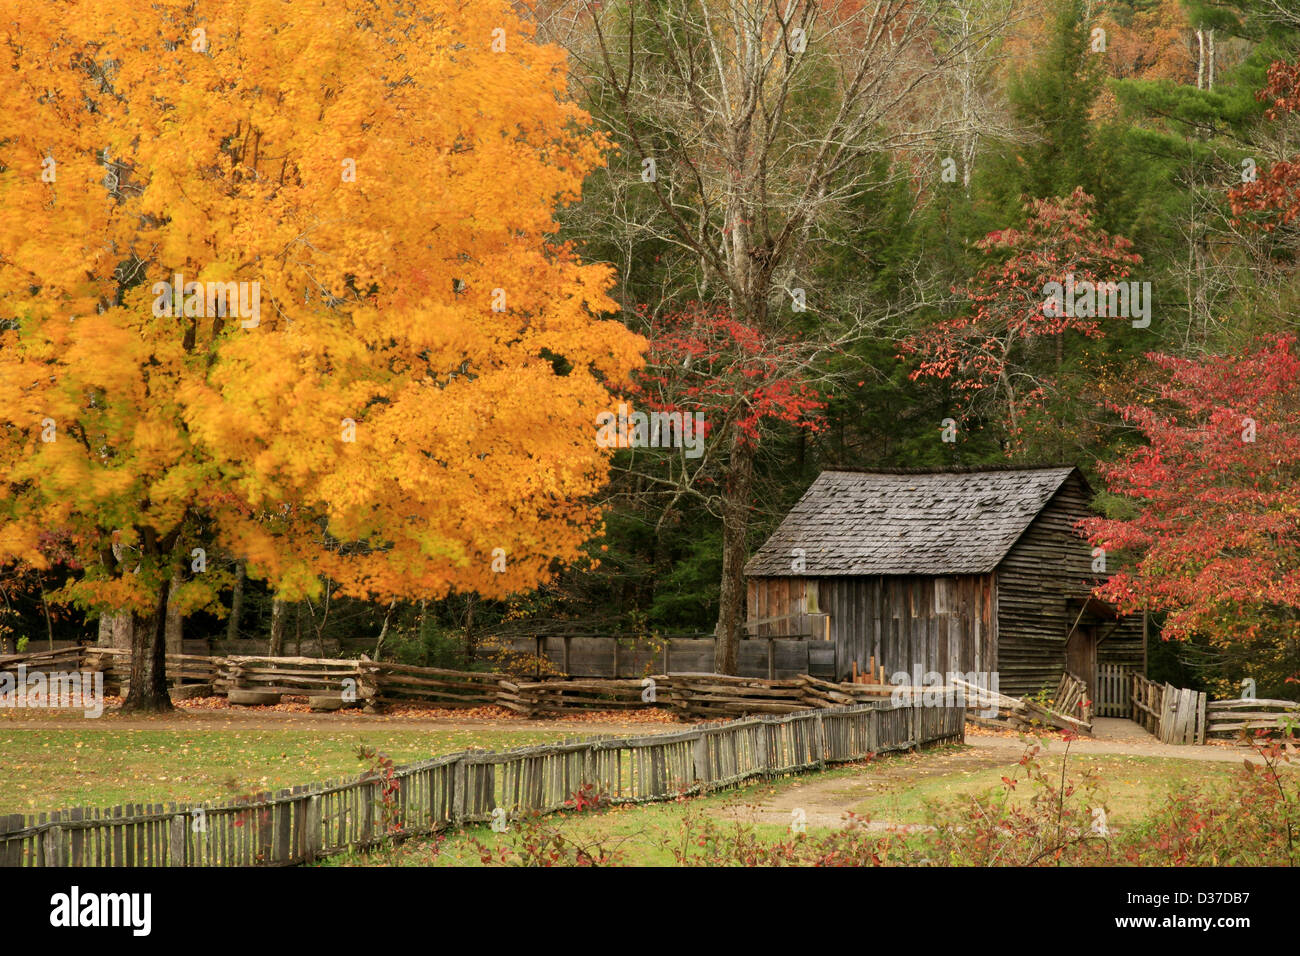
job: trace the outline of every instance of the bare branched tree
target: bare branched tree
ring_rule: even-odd
[[[683,296],[727,303],[738,320],[774,336],[794,332],[820,337],[825,347],[842,346],[910,304],[819,300],[811,281],[827,246],[850,235],[868,197],[903,177],[915,181],[915,160],[957,143],[974,154],[980,63],[1008,22],[1010,4],[993,0],[962,0],[965,21],[952,19],[953,0],[626,0],[614,3],[560,0],[539,13],[542,37],[565,45],[579,95],[619,148],[597,200],[582,203],[576,233],[601,236],[606,248],[615,248],[624,283],[652,270],[662,298],[653,311]],[[744,611],[743,566],[753,490],[755,446],[715,428],[711,456],[723,462],[718,502],[724,536],[716,667],[734,673]],[[637,254],[651,246],[662,250],[654,270],[643,269]],[[962,110],[936,109],[936,103],[963,103]]]

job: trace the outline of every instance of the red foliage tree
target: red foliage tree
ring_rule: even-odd
[[[675,498],[687,494],[701,495],[719,513],[724,527],[716,668],[723,673],[735,673],[745,605],[743,568],[751,508],[755,458],[765,430],[780,422],[815,431],[820,428],[823,403],[814,382],[816,360],[825,347],[797,340],[779,338],[738,320],[726,305],[692,302],[679,309],[648,320],[646,364],[635,376],[631,397],[643,409],[702,417],[708,442],[694,465],[677,469],[656,481]]]
[[[824,404],[810,381],[809,348],[798,341],[778,339],[736,319],[727,306],[689,302],[682,309],[664,314],[651,322],[645,368],[634,374],[633,398],[651,410],[703,415],[707,434],[712,432],[753,448],[759,444],[763,427],[781,422],[817,430]]]
[[[1215,645],[1245,644],[1294,672],[1300,628],[1300,358],[1294,352],[1295,338],[1285,336],[1259,344],[1246,355],[1193,360],[1153,354],[1150,358],[1165,374],[1147,403],[1113,408],[1142,433],[1146,442],[1119,461],[1101,468],[1109,490],[1127,501],[1134,513],[1128,517],[1087,519],[1080,525],[1094,547],[1127,551],[1137,558],[1132,569],[1115,573],[1096,593],[1125,611],[1144,609],[1169,612],[1163,630],[1165,638],[1205,637]]]
[[[998,405],[1014,437],[1018,433],[1025,412],[1054,390],[1063,355],[1063,336],[1072,331],[1093,339],[1105,337],[1104,323],[1116,317],[1107,303],[1107,315],[1100,314],[1098,296],[1090,309],[1063,308],[1044,291],[1051,285],[1117,283],[1129,278],[1131,266],[1142,261],[1126,238],[1110,235],[1092,223],[1094,199],[1080,188],[1068,197],[1032,201],[1026,207],[1027,227],[992,232],[976,245],[995,260],[985,267],[964,287],[952,288],[967,298],[971,310],[901,340],[901,357],[915,357],[919,362],[909,377],[948,381],[957,393]]]
[[[1300,213],[1300,154],[1292,160],[1276,162],[1257,180],[1230,191],[1229,196],[1234,215],[1241,217],[1247,213],[1257,213],[1256,224],[1268,231],[1290,224]],[[1256,96],[1261,100],[1273,103],[1265,114],[1270,121],[1278,121],[1284,114],[1300,113],[1300,62],[1289,64],[1280,61],[1271,64],[1266,85]]]

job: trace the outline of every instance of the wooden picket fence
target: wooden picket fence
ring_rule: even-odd
[[[1163,712],[1158,735],[1162,742],[1177,744],[1204,744],[1206,731],[1206,694],[1185,688],[1176,688],[1166,683],[1164,690]]]
[[[1130,717],[1132,709],[1131,694],[1131,679],[1135,671],[1132,667],[1108,663],[1100,663],[1097,667],[1097,687],[1093,702],[1096,715],[1102,717]]]
[[[664,801],[740,785],[746,781],[800,772],[926,744],[964,740],[964,709],[865,704],[699,725],[680,732],[631,738],[596,738],[496,752],[470,751],[437,757],[395,770],[396,793],[386,802],[383,797],[384,780],[371,773],[346,782],[314,784],[254,795],[231,803],[149,804],[0,816],[0,866],[270,866],[306,863],[333,854],[490,819],[498,807],[510,816],[563,809],[574,793],[590,785],[614,803],[629,804]]]

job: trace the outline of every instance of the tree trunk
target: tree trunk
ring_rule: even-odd
[[[1205,40],[1204,33],[1201,29],[1197,29],[1196,33],[1198,48],[1197,85],[1198,90],[1204,89],[1205,69]]]
[[[1215,62],[1216,58],[1215,47],[1215,34],[1213,28],[1208,31],[1208,35],[1207,90],[1211,92],[1214,90],[1215,78]]]
[[[331,604],[331,584],[327,577],[325,583],[325,599],[320,624],[316,626],[314,611],[313,612],[313,626],[316,632],[316,640],[319,658],[327,657],[323,640],[323,633],[328,620]]]
[[[46,597],[43,581],[43,576],[38,581],[41,597],[42,607],[47,630],[48,650],[54,651],[54,638],[52,626],[52,619]]]
[[[105,613],[101,618],[99,637],[101,646],[130,650],[133,645],[133,615],[124,612],[114,613]]]
[[[375,662],[381,660],[381,656],[386,635],[388,631],[392,614],[397,603],[395,598],[388,607],[382,625],[374,650],[372,658]]]
[[[183,653],[183,621],[179,604],[173,599],[169,599],[166,620],[166,628],[165,643],[166,653],[177,655]],[[171,579],[170,591],[172,597],[182,582],[178,571]]]
[[[476,644],[474,628],[474,622],[476,602],[476,595],[472,593],[467,597],[464,636],[464,656],[466,666],[470,666],[474,660],[476,652]]]
[[[723,535],[722,575],[715,649],[715,670],[720,673],[736,674],[739,644],[742,637],[746,597],[743,569],[745,558],[754,462],[754,448],[738,435],[733,444],[724,484],[722,504]]]
[[[148,617],[130,615],[133,632],[130,689],[122,708],[122,713],[165,713],[173,710],[167,687],[165,662],[167,614],[171,583],[170,579],[164,579],[159,588],[156,604],[152,614]]]
[[[268,656],[275,657],[283,656],[284,621],[287,602],[281,599],[273,597],[272,604],[272,616],[268,649]]]
[[[244,593],[244,585],[246,574],[244,561],[237,561],[235,569],[235,580],[233,588],[230,614],[228,619],[226,637],[227,642],[232,642],[238,639],[242,613]]]

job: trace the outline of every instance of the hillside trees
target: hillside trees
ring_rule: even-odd
[[[1111,84],[1121,114],[1101,131],[1102,141],[1115,158],[1116,184],[1108,205],[1108,225],[1133,239],[1143,251],[1149,269],[1160,276],[1160,309],[1169,319],[1154,331],[1165,350],[1218,349],[1248,341],[1268,326],[1276,327],[1276,305],[1285,303],[1290,292],[1269,265],[1276,253],[1277,238],[1237,227],[1226,200],[1228,189],[1255,181],[1282,147],[1262,120],[1265,106],[1257,97],[1272,61],[1294,57],[1300,20],[1287,24],[1271,0],[1231,0],[1225,3],[1185,3],[1183,12],[1189,20],[1184,39],[1188,60],[1181,71],[1136,75]]]
[[[915,362],[911,378],[936,380],[948,386],[966,419],[980,414],[998,422],[1016,449],[1055,447],[1055,459],[1071,461],[1078,448],[1066,450],[1067,419],[1087,386],[1078,384],[1081,377],[1093,384],[1104,357],[1081,344],[1104,339],[1120,325],[1150,326],[1150,291],[1129,278],[1139,258],[1124,237],[1112,236],[1093,223],[1094,199],[1078,188],[1069,197],[1029,202],[1025,228],[994,231],[976,244],[991,259],[963,288],[969,310],[901,340],[900,351]]]
[[[930,109],[944,91],[943,81],[970,49],[982,49],[1006,17],[995,15],[938,43],[933,18],[950,4],[893,0],[872,4],[720,2],[714,0],[635,1],[625,4],[557,3],[547,25],[574,52],[576,81],[592,111],[620,148],[596,204],[585,206],[572,228],[582,237],[600,235],[614,262],[631,266],[623,281],[658,293],[638,301],[667,301],[669,312],[689,300],[725,303],[736,321],[776,340],[807,331],[822,345],[849,342],[891,314],[898,304],[874,302],[813,285],[816,263],[833,249],[838,226],[851,218],[855,198],[908,174],[905,165],[875,161],[919,145],[953,140],[970,119]],[[717,666],[726,671],[734,663],[744,609],[743,564],[751,510],[750,483],[759,446],[733,437],[722,451],[724,548],[717,629]],[[655,262],[646,277],[640,262]]]
[[[1269,163],[1257,178],[1234,189],[1230,195],[1233,213],[1249,220],[1260,228],[1270,232],[1290,226],[1300,214],[1300,152]],[[1273,123],[1288,122],[1295,129],[1295,114],[1300,114],[1300,61],[1293,63],[1278,61],[1269,67],[1267,84],[1259,91],[1258,99],[1269,105],[1265,116]]]
[[[1092,23],[1086,21],[1084,0],[1057,0],[1049,9],[1051,18],[1032,61],[1021,70],[1012,71],[1005,86],[1011,122],[1022,140],[1002,151],[984,179],[984,186],[1008,214],[1018,207],[1024,197],[1036,199],[1067,195],[1080,186],[1094,196],[1099,192],[1102,159],[1095,148],[1091,113],[1101,87],[1102,58],[1093,52]]]
[[[326,577],[344,594],[381,601],[469,590],[499,596],[535,585],[577,554],[599,520],[588,496],[604,481],[608,453],[593,442],[591,420],[639,360],[640,339],[598,313],[611,309],[609,268],[585,265],[553,238],[555,207],[573,201],[606,145],[565,95],[564,54],[531,41],[530,29],[502,2],[420,4],[391,0],[311,7],[286,24],[280,2],[31,5],[3,0],[0,107],[11,120],[0,139],[0,557],[49,566],[41,534],[56,530],[85,574],[69,577],[61,597],[93,611],[127,607],[136,617],[129,710],[166,709],[163,633],[168,603],[211,607],[223,582],[201,561],[208,548],[232,555],[288,599],[317,593]]]

